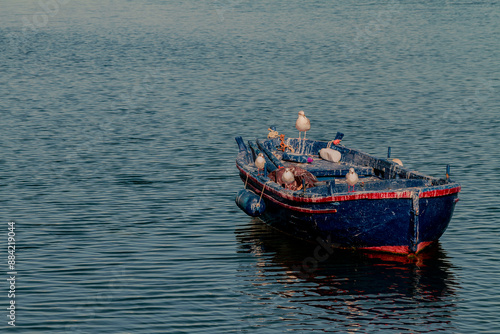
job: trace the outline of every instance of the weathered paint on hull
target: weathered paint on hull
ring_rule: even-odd
[[[235,162],[245,186],[265,202],[266,210],[259,217],[270,226],[301,239],[313,241],[319,238],[333,247],[362,249],[402,254],[418,253],[441,237],[450,222],[461,186],[449,180],[448,171],[446,179],[437,179],[405,168],[387,160],[376,158],[359,151],[340,146],[334,146],[340,152],[343,160],[338,164],[325,163],[320,160],[310,165],[299,164],[311,174],[323,178],[324,183],[299,191],[291,191],[270,180],[267,176],[260,176],[254,163],[255,157],[261,149],[266,155],[266,171],[271,172],[285,166],[272,151],[281,144],[278,139],[250,142],[248,149],[240,137],[236,137],[240,152]],[[331,147],[329,142],[290,139],[289,143],[303,154],[316,156],[321,148]],[[345,176],[350,166],[357,168],[360,175],[366,178],[367,182],[361,181],[354,192],[350,192],[345,182],[335,181]]]
[[[308,240],[315,240],[319,237],[328,242],[334,247],[343,248],[352,248],[403,254],[417,253],[439,239],[446,229],[451,219],[455,205],[458,193],[444,196],[418,199],[419,212],[417,216],[413,213],[413,200],[409,198],[370,199],[358,200],[346,200],[309,206],[308,211],[290,210],[291,204],[281,202],[266,193],[263,197],[266,203],[267,209],[260,218],[271,226],[283,232],[298,238]],[[259,186],[248,183],[248,187],[260,195]],[[325,214],[325,207],[331,208]],[[316,209],[322,213],[314,213]]]

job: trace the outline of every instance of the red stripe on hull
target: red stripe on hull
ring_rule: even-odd
[[[425,198],[436,197],[445,196],[460,192],[461,188],[462,187],[458,186],[453,188],[447,189],[443,189],[427,191],[421,193],[419,197],[421,198]]]
[[[412,192],[407,190],[403,191],[379,192],[365,192],[346,195],[339,195],[315,198],[307,198],[290,195],[277,191],[269,186],[266,190],[280,197],[292,201],[306,203],[316,203],[335,202],[367,199],[371,200],[392,199],[412,199]],[[460,192],[461,186],[451,188],[426,191],[420,193],[420,198],[427,198],[445,196]],[[259,181],[241,168],[238,164],[237,167],[243,174],[248,175],[248,178],[257,183],[263,185],[263,183]]]
[[[264,192],[263,197],[277,204],[286,209],[287,209],[298,212],[304,213],[315,214],[319,214],[336,213],[338,209],[312,209],[293,206],[280,202],[275,199],[271,196],[265,193]],[[251,187],[254,192],[259,195],[261,194],[261,190],[259,190],[255,187],[252,185],[248,184],[247,186]]]
[[[361,247],[360,249],[364,250],[375,251],[392,253],[397,254],[412,254],[413,252],[411,251],[409,246],[377,246],[375,247]],[[418,253],[433,243],[433,241],[428,241],[426,242],[422,242],[418,244],[416,253]]]

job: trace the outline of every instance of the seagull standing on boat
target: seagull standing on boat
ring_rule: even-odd
[[[304,111],[300,110],[302,111],[299,111],[297,120],[296,121],[296,127],[298,131],[299,129],[299,141],[300,139],[300,133],[303,132],[304,132],[304,141],[306,138],[306,132],[311,129],[310,121],[305,115]]]
[[[281,178],[284,183],[286,184],[290,184],[294,182],[295,181],[295,177],[291,170],[288,168],[286,168]]]
[[[358,175],[354,170],[354,168],[350,168],[348,174],[346,174],[346,181],[348,185],[348,190],[349,192],[349,187],[352,186],[354,192],[354,187],[355,185],[358,181]]]
[[[258,171],[258,175],[260,175],[260,171],[261,169],[264,170],[266,161],[265,160],[263,153],[259,153],[255,161],[255,166],[257,167]]]

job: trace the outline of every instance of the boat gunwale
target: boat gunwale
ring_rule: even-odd
[[[292,205],[281,202],[271,195],[267,194],[264,191],[263,197],[284,208],[287,209],[298,212],[312,214],[324,214],[337,213],[337,209],[330,208],[324,209],[317,209],[298,206],[292,206]],[[249,184],[247,185],[253,189],[251,190],[260,195],[262,191],[258,191],[256,186]]]
[[[400,218],[407,219],[407,230],[401,226],[402,236],[407,235],[407,239],[392,235],[383,240],[374,239],[370,235],[359,240],[351,240],[349,236],[335,247],[380,252],[386,252],[405,255],[418,253],[437,241],[447,228],[462,185],[448,178],[448,169],[446,179],[429,176],[400,166],[386,159],[375,157],[360,151],[341,146],[336,148],[347,154],[351,154],[352,165],[369,166],[373,169],[375,178],[380,182],[380,186],[362,188],[362,191],[346,191],[344,182],[340,182],[341,187],[331,187],[330,182],[321,182],[307,189],[297,190],[290,190],[271,180],[265,172],[262,176],[253,163],[257,150],[249,140],[249,150],[244,144],[241,137],[236,138],[240,150],[236,159],[236,166],[247,191],[267,201],[270,207],[269,216],[262,218],[266,223],[286,233],[288,228],[298,237],[305,231],[300,228],[302,223],[313,224],[318,228],[317,222],[329,222],[320,228],[319,232],[330,233],[332,229],[329,224],[340,223],[339,228],[343,226],[343,221],[348,222],[353,219],[360,219],[360,223],[365,223],[363,212],[358,218],[346,213],[349,208],[357,210],[357,204],[368,205],[368,208],[383,209],[385,205],[394,205],[403,210],[408,206],[409,211]],[[427,214],[421,215],[427,208],[437,205],[450,211],[437,212],[441,223],[432,227],[430,232],[426,230],[431,216]],[[264,151],[269,159],[266,171],[285,167],[280,163],[274,162],[275,153]],[[288,224],[287,219],[296,219],[302,222],[298,225]],[[284,229],[275,226],[274,219],[282,222]],[[421,231],[421,218],[426,227]],[[423,182],[410,182],[417,179]],[[339,179],[337,174],[332,174],[335,178]],[[257,139],[257,144],[264,149]],[[423,231],[425,235],[419,235]],[[397,212],[392,210],[393,215]]]
[[[254,183],[256,183],[275,195],[286,200],[302,203],[322,203],[348,201],[359,200],[372,200],[395,199],[411,199],[415,193],[415,190],[409,190],[393,191],[357,191],[352,194],[342,193],[335,195],[323,196],[315,194],[308,197],[300,196],[296,196],[292,194],[288,194],[269,185],[257,179],[251,171],[245,170],[237,161],[236,165],[240,172],[244,174],[244,178],[248,177]],[[413,187],[410,189],[417,189],[419,193],[419,198],[433,198],[446,196],[455,194],[460,192],[461,186],[456,182],[449,182],[451,183],[441,185],[417,187]],[[258,194],[261,195],[261,190],[257,190]]]

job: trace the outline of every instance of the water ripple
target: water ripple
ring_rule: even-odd
[[[195,333],[370,332],[457,333],[498,332],[499,258],[499,154],[497,141],[499,94],[498,6],[495,1],[418,3],[337,1],[308,3],[288,1],[285,10],[282,3],[230,2],[119,2],[111,4],[93,1],[58,3],[57,13],[47,14],[38,2],[6,2],[0,14],[0,110],[2,123],[0,169],[0,215],[4,221],[16,221],[17,314],[20,333]],[[328,140],[338,131],[344,132],[344,144],[383,157],[389,145],[406,166],[436,176],[444,176],[446,163],[452,166],[451,176],[463,185],[451,224],[435,248],[413,260],[394,256],[337,251],[320,263],[310,262],[316,246],[289,239],[243,214],[234,203],[234,194],[242,185],[233,161],[236,153],[235,135],[250,139],[266,136],[271,123],[288,136],[297,136],[294,125],[297,110],[305,109],[313,125],[308,137]],[[22,25],[38,18],[36,30]],[[0,257],[6,258],[6,249],[0,246]]]

